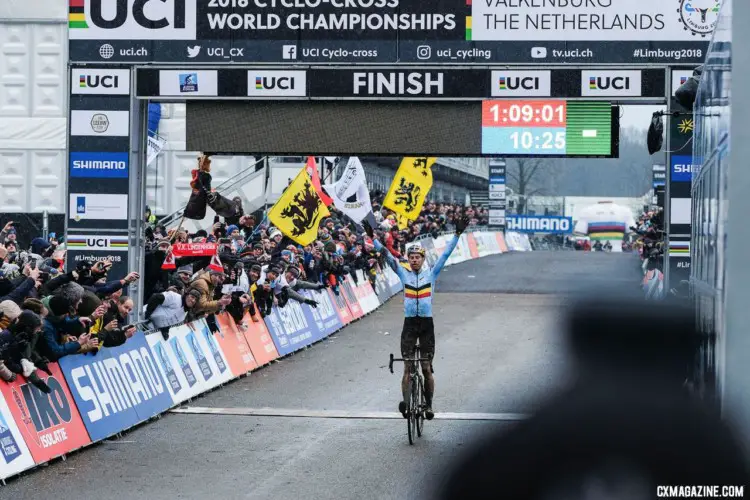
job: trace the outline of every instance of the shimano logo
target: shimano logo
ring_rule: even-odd
[[[558,233],[569,233],[572,229],[572,223],[570,218],[560,217],[532,217],[508,216],[506,219],[507,229],[512,231],[533,232]]]
[[[675,173],[693,173],[695,169],[695,165],[685,164],[675,164],[674,169]]]
[[[123,161],[94,161],[78,160],[73,162],[73,169],[84,169],[107,170],[127,170],[127,162]]]

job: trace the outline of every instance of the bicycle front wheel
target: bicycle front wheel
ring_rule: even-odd
[[[416,410],[415,415],[417,436],[420,437],[422,436],[424,421],[424,410],[426,407],[423,384],[421,376],[418,379],[418,389],[415,396],[416,401],[415,406]]]
[[[415,427],[415,423],[413,411],[413,398],[409,396],[408,404],[409,406],[406,411],[407,415],[407,429],[409,442],[410,446],[414,444],[415,436],[416,432]],[[409,382],[408,393],[411,395],[414,390],[414,382],[411,378]]]

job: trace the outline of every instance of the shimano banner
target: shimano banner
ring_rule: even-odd
[[[573,227],[572,217],[550,216],[520,215],[507,215],[506,220],[508,230],[526,233],[563,234],[568,234],[572,233]]]
[[[165,381],[143,333],[138,332],[124,344],[113,348],[103,348],[94,355],[71,355],[60,359],[59,363],[90,437],[95,441],[103,439],[135,425],[170,408],[174,404],[168,386],[169,382]]]
[[[157,3],[141,0],[70,0],[68,12],[69,53],[71,61],[104,63],[189,62],[221,64],[258,62],[355,63],[414,62],[481,64],[500,62],[548,63],[702,63],[717,21],[722,0],[563,0],[545,2],[538,0],[485,0],[479,1],[423,0],[163,0]]]

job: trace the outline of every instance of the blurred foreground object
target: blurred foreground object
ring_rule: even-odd
[[[689,394],[683,387],[698,336],[692,311],[670,303],[630,302],[621,299],[589,301],[573,307],[568,324],[568,338],[577,364],[578,380],[570,390],[553,398],[532,417],[509,430],[485,436],[450,471],[434,499],[553,499],[656,498],[658,485],[748,485],[748,468],[739,443],[726,423],[720,420],[717,412]]]

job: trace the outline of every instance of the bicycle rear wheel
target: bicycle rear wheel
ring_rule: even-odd
[[[412,409],[413,403],[413,399],[411,395],[414,389],[414,384],[413,379],[410,378],[408,390],[408,394],[410,395],[408,402],[408,407],[406,411],[407,417],[407,429],[409,442],[410,446],[414,444],[415,436],[415,428],[414,415]]]

